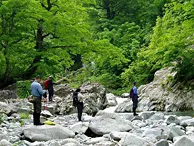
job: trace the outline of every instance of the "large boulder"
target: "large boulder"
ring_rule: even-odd
[[[194,94],[194,90],[185,86],[185,87],[180,83],[173,84],[173,80],[176,74],[176,72],[172,72],[173,68],[166,68],[159,70],[155,73],[154,80],[150,83],[149,84],[140,86],[138,90],[139,90],[139,102],[137,111],[179,111],[194,110],[194,100],[193,96]],[[127,112],[131,111],[132,103],[130,100],[126,102],[125,102],[118,106],[116,112]]]
[[[54,126],[42,125],[44,126],[33,126],[25,127],[23,130],[24,136],[29,139],[33,141],[46,141],[54,139],[60,139],[73,138],[75,135],[76,134],[72,131],[68,129],[58,125]]]
[[[106,108],[107,104],[106,93],[106,89],[101,85],[97,83],[87,83],[83,84],[80,88],[82,93],[83,93],[84,97],[84,101],[85,107],[84,112],[90,115],[94,115],[100,110],[102,110]]]
[[[148,142],[144,139],[138,136],[132,134],[128,134],[122,138],[119,143],[121,146],[149,146],[149,142]]]
[[[85,83],[80,87],[81,91],[82,96],[83,94],[84,100],[84,112],[90,115],[94,115],[100,110],[102,110],[106,108],[108,103],[107,101],[106,94],[106,89],[101,85],[97,83]],[[73,89],[72,89],[67,85],[59,85],[55,86],[55,95],[63,99],[62,100],[62,101],[56,104],[60,107],[60,113],[63,114],[68,114],[76,112],[75,107],[73,107],[72,97]]]
[[[128,119],[127,121],[127,116],[125,117],[124,115],[120,114],[111,113],[109,114],[100,114],[93,118],[89,126],[89,127],[95,134],[100,135],[108,134],[113,131],[121,132],[125,132],[130,131],[133,127],[130,121]]]
[[[61,97],[65,97],[72,93],[72,89],[70,88],[68,84],[62,84],[54,86],[54,91],[56,92],[54,92],[56,96]]]

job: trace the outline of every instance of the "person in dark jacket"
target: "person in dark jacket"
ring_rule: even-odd
[[[76,102],[75,105],[77,108],[78,116],[78,120],[81,121],[82,121],[82,116],[84,104],[83,103],[83,95],[79,92],[81,91],[79,88],[77,89],[76,90],[73,94],[75,94],[72,96],[76,96],[77,99],[74,101]]]
[[[43,90],[41,85],[40,84],[40,83],[42,79],[40,76],[37,76],[35,80],[31,85],[31,93],[33,97],[33,105],[34,107],[33,120],[34,125],[42,125],[44,124],[40,122],[41,106],[41,104],[42,96],[46,97],[46,92]]]
[[[133,92],[134,94],[132,98],[133,104],[133,110],[134,116],[137,116],[139,114],[136,114],[136,110],[138,106],[138,93],[137,84],[138,83],[134,82]]]
[[[52,76],[49,76],[48,78],[49,82],[48,87],[49,101],[52,102],[53,100],[54,91],[53,84],[54,84],[52,80]]]

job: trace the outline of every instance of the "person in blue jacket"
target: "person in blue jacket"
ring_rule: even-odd
[[[133,110],[134,116],[137,116],[139,114],[136,114],[136,110],[138,106],[138,93],[137,84],[138,83],[134,82],[133,90],[133,94],[134,94],[132,98],[133,104]]]
[[[47,96],[45,91],[43,90],[41,85],[40,83],[42,79],[41,76],[37,76],[35,80],[31,85],[31,93],[33,97],[33,105],[34,107],[33,120],[34,125],[42,125],[44,124],[40,122],[41,106],[41,102],[43,95],[45,99],[46,97]]]

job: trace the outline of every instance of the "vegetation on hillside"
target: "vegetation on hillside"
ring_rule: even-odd
[[[174,65],[177,72],[176,80],[186,83],[188,81],[194,79],[194,51],[193,47],[194,33],[194,9],[193,11],[194,1],[190,0],[122,0],[118,1],[112,0],[18,0],[0,0],[0,76],[0,87],[4,87],[19,80],[23,80],[30,79],[39,74],[43,76],[47,76],[51,74],[57,78],[65,76],[77,86],[86,81],[96,81],[101,83],[110,89],[121,91],[128,89],[132,82],[136,81],[142,84],[152,81],[154,76],[155,71],[164,67]]]

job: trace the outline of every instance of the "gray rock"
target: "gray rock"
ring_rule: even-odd
[[[13,146],[10,142],[5,139],[2,139],[0,142],[0,146]]]
[[[156,121],[160,120],[163,120],[164,118],[164,114],[162,113],[156,113],[149,118],[151,120],[158,120]]]
[[[140,116],[144,119],[142,120],[147,120],[148,119],[153,115],[156,113],[152,111],[146,111],[141,113],[140,113],[139,117]]]
[[[116,98],[117,97],[113,94],[111,93],[107,93],[109,94],[106,94],[106,96],[108,103],[107,102],[109,108],[111,106],[116,106],[118,104]]]
[[[180,121],[176,116],[170,115],[166,120],[165,122],[168,124],[174,123],[178,125],[179,123],[180,125]]]
[[[106,97],[106,89],[101,85],[97,83],[85,83],[80,87],[84,102],[84,112],[90,115],[94,115],[100,110],[101,110],[105,109],[108,103]],[[69,86],[65,85],[57,85],[59,86],[55,86],[55,93],[58,97],[62,98],[62,102],[57,103],[57,107],[58,106],[60,110],[60,114],[71,114],[77,112],[75,108],[76,107],[73,107],[72,95],[73,91],[72,90]]]
[[[75,133],[66,128],[63,127],[58,125],[54,126],[42,125],[44,126],[30,126],[23,129],[23,132],[25,137],[31,139],[33,141],[46,141],[54,139],[62,139],[71,138],[75,136]]]
[[[180,120],[180,123],[185,120],[192,119],[192,117],[190,116],[180,116],[179,118],[178,116],[178,120]]]
[[[97,138],[92,138],[88,140],[85,142],[84,143],[84,144],[89,145],[94,145],[101,142],[107,141],[107,139],[103,137],[95,137]]]
[[[94,118],[91,122],[89,126],[89,127],[95,134],[100,135],[108,134],[113,131],[122,132],[130,131],[133,127],[130,121],[123,117],[122,114],[106,114],[102,115],[99,115]]]
[[[7,139],[8,135],[8,133],[5,129],[1,128],[0,129],[0,140],[5,139]]]
[[[16,99],[17,97],[17,95],[16,90],[0,90],[0,101],[3,101],[11,99]]]
[[[182,121],[180,125],[183,126],[194,126],[194,118],[186,120],[184,120]]]
[[[130,98],[130,94],[128,93],[124,93],[120,96],[123,98]]]
[[[168,67],[170,68],[166,68],[156,71],[154,76],[154,80],[148,84],[147,85],[143,85],[139,87],[139,94],[140,98],[139,105],[139,110],[143,110],[143,111],[147,110],[152,111],[185,111],[194,109],[194,100],[193,96],[194,94],[194,90],[190,88],[184,87],[183,87],[181,83],[176,83],[176,84],[172,86],[173,82],[172,82],[177,72],[173,72],[173,67]]]
[[[83,134],[85,133],[89,126],[89,122],[79,122],[75,124],[71,126],[70,125],[70,129],[76,133]]]
[[[194,146],[194,141],[190,139],[186,136],[183,136],[179,138],[173,145],[174,146]]]
[[[128,134],[122,138],[119,143],[121,146],[145,146],[150,144],[144,139],[138,136],[132,134]]]
[[[132,104],[133,104],[131,99],[129,99],[125,101],[118,105],[118,106],[115,111],[115,112],[120,113],[128,112],[132,112]]]
[[[160,128],[150,128],[146,130],[145,130],[142,135],[143,137],[147,137],[156,138],[162,135],[163,130]]]
[[[81,146],[79,142],[73,139],[67,138],[69,139],[61,140],[63,141],[59,144],[63,146],[65,145],[66,146],[72,146],[70,145],[75,146]]]
[[[110,135],[111,138],[117,141],[121,140],[122,138],[123,137],[127,135],[129,133],[127,132],[111,132]]]
[[[171,127],[170,128],[170,133],[168,139],[173,140],[174,136],[175,137],[186,135],[185,134],[180,128],[173,126]]]
[[[186,133],[194,133],[194,127],[192,126],[187,126],[186,129]]]
[[[163,140],[161,140],[154,145],[158,146],[169,146],[169,144],[167,140],[161,139]]]

